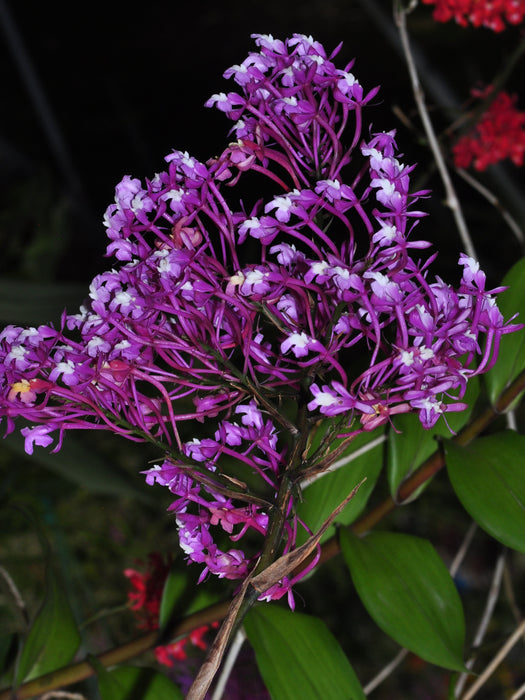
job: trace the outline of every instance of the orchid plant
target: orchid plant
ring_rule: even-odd
[[[393,439],[407,431],[411,413],[422,431],[440,430],[454,436],[468,407],[471,382],[494,368],[502,343],[515,354],[522,328],[513,309],[497,302],[507,286],[488,288],[486,275],[472,255],[459,254],[459,285],[455,288],[431,271],[436,255],[418,234],[429,192],[410,186],[415,165],[404,163],[394,131],[375,133],[368,115],[379,89],[362,87],[351,64],[337,66],[339,47],[331,52],[311,37],[297,33],[285,40],[254,33],[255,50],[223,75],[233,83],[231,91],[213,95],[205,105],[220,110],[232,123],[227,147],[204,163],[181,150],[165,156],[166,168],[145,181],[125,176],[104,216],[112,267],[94,278],[79,313],[64,313],[59,324],[27,328],[9,325],[0,334],[0,411],[7,433],[20,429],[28,455],[37,447],[58,452],[72,430],[102,430],[154,446],[159,458],[144,473],[147,484],[170,491],[170,512],[186,562],[197,566],[201,587],[212,576],[231,581],[232,603],[204,622],[225,619],[209,657],[186,696],[204,698],[230,640],[245,626],[271,697],[287,697],[277,677],[269,681],[262,646],[272,624],[294,626],[301,615],[268,604],[284,597],[294,611],[296,586],[323,561],[325,533],[363,491],[359,508],[363,509],[378,475],[348,471],[339,506],[326,514],[309,493],[308,485],[329,475],[375,437]],[[431,651],[391,628],[374,592],[377,551],[401,546],[397,540],[363,539],[340,538],[355,587],[374,618],[393,638],[432,662],[462,671],[462,631],[449,631],[448,653]],[[365,697],[346,658],[339,662],[331,641],[326,643],[341,684],[332,691],[328,679],[317,679],[314,691],[327,698]],[[421,541],[414,537],[407,573],[409,580],[418,557],[434,566],[443,610],[457,610],[456,592],[431,553],[421,554]],[[505,377],[491,402],[501,411],[520,394],[524,381],[500,393],[524,366],[522,360]],[[408,472],[392,486],[393,498],[414,496],[419,484],[407,485]],[[152,631],[168,620],[157,598]],[[482,507],[480,515],[473,506],[473,517],[498,537]],[[101,682],[103,700],[121,697],[107,683]],[[451,480],[461,495],[461,469],[451,468]],[[426,616],[432,605],[424,592],[420,606]],[[321,515],[313,520],[304,513],[317,507]],[[450,464],[462,461],[450,447]],[[390,610],[400,603],[395,593],[390,604]],[[140,576],[131,569],[127,575],[140,582]]]

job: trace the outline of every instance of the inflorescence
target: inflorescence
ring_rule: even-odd
[[[23,418],[26,451],[31,454],[34,445],[59,447],[69,429],[107,429],[134,441],[150,441],[164,451],[165,460],[146,472],[147,483],[165,485],[171,492],[181,546],[189,560],[203,565],[202,580],[209,572],[231,580],[245,577],[258,557],[236,545],[247,532],[264,539],[283,474],[292,472],[296,481],[321,463],[293,447],[323,417],[337,424],[339,432],[351,436],[387,423],[392,415],[416,411],[424,428],[431,428],[445,412],[465,409],[462,399],[469,378],[492,367],[501,335],[516,328],[505,323],[477,262],[461,254],[462,280],[457,290],[428,273],[433,258],[415,258],[431,244],[413,238],[414,227],[423,215],[413,204],[428,192],[409,192],[411,167],[400,162],[394,132],[370,134],[363,124],[363,113],[378,91],[365,91],[351,71],[353,64],[337,68],[321,44],[301,34],[281,42],[265,35],[253,35],[259,49],[224,74],[236,84],[234,91],[214,95],[208,102],[234,121],[232,140],[219,156],[204,163],[179,150],[166,156],[167,169],[144,183],[127,175],[117,187],[115,201],[105,213],[110,255],[117,259],[113,268],[92,280],[88,300],[78,314],[64,315],[60,327],[19,328],[10,325],[1,334],[1,412],[11,433],[16,417]],[[282,552],[293,550],[298,526],[291,500],[286,507]],[[261,597],[275,599],[290,591],[295,579],[286,577]],[[247,184],[234,205],[230,191]],[[240,480],[249,473],[250,491]],[[224,532],[234,546],[223,547]]]
[[[459,168],[466,168],[473,165],[476,170],[481,171],[492,165],[508,158],[518,167],[522,166],[525,158],[525,113],[516,108],[517,96],[503,92],[499,92],[490,103],[487,109],[481,115],[470,131],[463,135],[453,147],[454,164]],[[471,96],[480,100],[491,99],[492,85],[484,89],[471,89]]]
[[[506,29],[508,25],[517,25],[521,23],[525,15],[525,0],[423,0],[423,3],[435,5],[433,16],[436,21],[445,22],[453,19],[461,26],[466,27],[470,24],[475,27],[484,27],[499,33]]]

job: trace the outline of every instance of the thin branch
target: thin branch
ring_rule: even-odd
[[[433,155],[446,192],[446,204],[452,211],[460,237],[466,253],[471,257],[476,258],[476,253],[463,214],[461,206],[453,185],[431,120],[425,102],[424,94],[419,79],[418,73],[410,45],[406,22],[406,15],[415,7],[413,2],[409,8],[403,8],[400,0],[395,0],[394,18],[399,32],[402,46],[410,77],[414,97],[430,148]]]
[[[95,671],[92,665],[87,661],[82,661],[55,670],[25,683],[16,689],[16,700],[25,700],[76,683],[94,675]],[[105,667],[115,666],[126,662],[148,651],[158,644],[160,631],[156,630],[143,635],[122,645],[113,648],[97,656],[98,661]],[[224,601],[197,612],[182,621],[173,631],[173,639],[179,639],[187,635],[196,628],[222,619],[226,616],[229,605],[229,601]],[[13,700],[13,689],[8,688],[0,692],[0,700]]]
[[[506,419],[507,428],[514,431],[517,431],[517,423],[516,414],[514,410],[510,410],[512,411],[507,412],[505,417]]]
[[[235,633],[236,627],[246,608],[245,599],[252,603],[254,596],[246,596],[252,577],[251,573],[243,582],[239,590],[231,602],[226,616],[213,643],[186,696],[186,700],[203,700],[219,668],[228,644],[231,638]]]
[[[509,78],[522,56],[525,50],[525,38],[524,36],[509,58],[505,60],[505,64],[500,68],[498,68],[495,78],[489,84],[491,88],[482,100],[478,101],[476,107],[467,114],[462,115],[455,125],[452,125],[452,130],[456,130],[459,122],[461,129],[461,133],[457,134],[456,141],[464,134],[469,132],[479,121],[483,114],[487,112],[494,101],[504,88]]]
[[[232,643],[224,663],[223,668],[219,677],[214,691],[211,700],[221,700],[223,696],[227,683],[232,672],[239,654],[246,639],[246,633],[244,632],[244,628],[240,628],[237,633]]]
[[[476,653],[483,641],[497,601],[500,593],[503,576],[505,561],[505,550],[503,550],[497,560],[484,611],[474,639],[471,648],[471,655],[465,666],[469,669],[472,669],[476,660]],[[458,678],[455,688],[455,698],[459,697],[470,674],[464,671]]]
[[[519,698],[522,698],[525,694],[525,683],[511,696],[510,700],[519,700]]]
[[[402,648],[397,654],[363,689],[365,696],[367,696],[374,690],[396,670],[410,652],[407,648]]]
[[[336,471],[342,467],[345,466],[373,449],[387,440],[387,436],[384,434],[369,442],[362,447],[352,452],[347,456],[336,461],[332,465],[321,472],[310,477],[306,477],[300,484],[301,490],[306,488],[327,474]]]
[[[523,636],[525,632],[525,621],[524,619],[518,627],[503,646],[483,672],[464,695],[461,700],[470,700],[485,683],[502,661],[516,644]]]
[[[525,242],[525,237],[522,229],[507,209],[503,207],[498,197],[494,194],[468,172],[461,168],[456,168],[456,173],[491,204],[499,213],[510,229],[522,247]]]
[[[450,574],[453,579],[455,577],[466,555],[478,527],[476,522],[473,520],[454,559],[449,569]]]
[[[63,176],[71,191],[77,194],[83,190],[80,176],[74,165],[67,147],[62,131],[59,126],[46,95],[13,17],[5,0],[0,0],[0,29],[4,35],[6,43],[21,77],[24,86],[33,105],[36,117],[46,137],[51,151]]]
[[[395,657],[382,669],[378,673],[363,689],[365,695],[369,695],[374,690],[392,673],[396,670],[410,652],[408,649],[401,649]],[[451,577],[455,576],[463,561],[477,529],[477,525],[473,520],[449,569]]]
[[[519,607],[516,601],[516,597],[514,591],[511,573],[507,564],[504,569],[504,580],[503,584],[508,603],[513,616],[517,624],[519,623],[523,616]]]
[[[69,685],[94,675],[94,669],[89,663],[84,661],[59,669],[21,685],[17,690],[17,700],[24,700],[46,692]],[[525,389],[525,369],[501,395],[494,406],[487,408],[473,421],[462,429],[453,439],[456,444],[466,445],[478,436],[520,396]],[[105,666],[117,665],[138,656],[154,647],[158,641],[158,632],[151,632],[132,641],[101,654],[97,658]],[[190,615],[181,622],[174,631],[174,638],[185,636],[198,627],[210,624],[215,621],[224,619],[229,609],[229,601],[222,601]],[[423,483],[436,474],[444,465],[443,455],[438,450],[426,460],[401,486],[398,496],[405,501]],[[387,498],[370,512],[364,515],[350,527],[356,535],[368,531],[394,510],[398,504],[391,498]],[[337,537],[333,537],[322,545],[318,565],[327,561],[341,552]],[[0,692],[0,700],[12,700],[12,690],[8,688]],[[301,567],[308,564],[307,560]]]
[[[417,489],[442,469],[446,464],[441,450],[437,450],[418,467],[401,485],[398,492],[396,501],[391,497],[387,498],[372,510],[362,516],[349,527],[354,534],[361,534],[373,528],[396,508],[399,504],[410,498]],[[493,421],[506,411],[509,407],[525,390],[525,370],[523,370],[510,386],[506,388],[494,405],[488,407],[470,423],[463,428],[452,440],[457,445],[466,446],[482,433]],[[323,563],[337,555],[341,551],[337,536],[327,541],[322,547],[319,564]]]
[[[5,581],[10,593],[14,600],[16,605],[20,612],[25,623],[29,625],[29,615],[24,601],[14,581],[6,569],[2,566],[0,566],[0,575]]]

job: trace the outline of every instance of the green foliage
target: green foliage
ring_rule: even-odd
[[[513,431],[508,430],[478,439],[466,447],[461,447],[450,441],[444,442],[449,477],[453,487],[461,503],[476,522],[493,537],[504,544],[525,554],[525,437]]]
[[[209,587],[197,586],[196,581],[186,567],[182,570],[180,559],[172,565],[165,583],[161,599],[159,615],[159,628],[162,630],[171,623],[210,605],[218,600],[217,594]]]
[[[7,436],[0,466],[8,466],[0,484],[2,497],[23,499],[46,519],[61,571],[67,574],[69,597],[49,561],[46,567],[45,596],[28,632],[12,612],[20,612],[7,593],[4,597],[11,605],[0,619],[0,670],[3,682],[11,683],[16,649],[22,645],[14,680],[17,684],[70,663],[81,640],[74,617],[90,619],[83,630],[87,649],[111,639],[116,647],[140,634],[125,608],[126,584],[121,571],[153,550],[177,551],[174,521],[162,513],[162,495],[127,474],[123,447],[108,455],[101,447],[100,432],[89,442],[68,436],[59,454],[37,448],[31,459],[44,472],[25,472],[27,460],[19,434]],[[393,639],[426,660],[449,669],[463,670],[464,621],[461,603],[448,572],[428,540],[389,532],[372,532],[359,539],[344,529],[341,533],[342,550],[359,598],[382,631],[387,653]],[[323,621],[270,604],[253,608],[244,623],[261,672],[273,700],[362,700],[365,696],[346,654],[362,677],[370,671],[362,657],[372,657],[374,674],[389,659],[365,623],[356,634],[346,568],[339,558],[330,563],[341,582],[339,598],[334,585],[318,586],[327,566],[306,583],[325,606]],[[28,325],[57,322],[64,307],[76,309],[87,292],[87,285],[58,283],[58,277],[73,278],[62,262],[68,246],[78,248],[79,235],[72,241],[69,204],[45,171],[13,185],[6,169],[0,224],[0,322]],[[524,555],[525,549],[525,440],[522,415],[518,415],[518,432],[504,431],[474,440],[467,448],[446,439],[444,447],[450,484],[442,478],[422,484],[405,503],[416,499],[426,488],[425,499],[392,513],[391,527],[421,532],[430,522],[442,497],[443,519],[433,531],[446,532],[459,547],[457,523],[463,516],[449,484],[468,513],[493,538]],[[304,489],[297,515],[315,532],[356,484],[367,477],[357,494],[336,520],[339,525],[353,524],[367,506],[367,516],[388,492],[395,500],[401,483],[437,449],[435,436],[450,437],[443,419],[430,431],[423,430],[416,415],[395,415],[387,439]],[[101,700],[179,700],[183,694],[166,676],[150,668],[123,666],[109,670],[93,658]],[[15,527],[13,517],[2,516],[1,564],[24,573],[12,577],[21,582],[22,596],[31,611],[41,599],[42,558],[36,533]],[[210,580],[196,587],[194,571],[179,557],[165,582],[158,623],[167,636],[174,622],[218,600]],[[461,46],[460,52],[491,64],[490,31],[466,31],[452,23],[438,29],[449,33],[447,56],[428,8],[418,8],[422,15],[412,25],[442,68],[454,68],[454,46]],[[506,261],[512,257],[514,248],[500,231],[500,209],[509,206],[511,194],[494,179],[498,210],[488,212],[466,198],[466,211],[483,261],[495,250]],[[525,331],[502,337],[498,361],[482,382],[492,404],[525,367]],[[516,263],[501,283],[509,288],[497,298],[505,320],[520,312],[515,322],[525,322],[525,257]],[[446,414],[452,430],[459,431],[470,419],[480,388],[478,380],[470,380],[464,400],[470,405],[467,412]],[[456,247],[455,232],[434,215],[424,225],[436,226],[441,261]],[[348,449],[347,458],[387,433],[382,430],[360,436]],[[415,698],[431,695],[420,684],[393,693],[389,688],[381,696]],[[353,638],[343,650],[329,630],[338,624]],[[523,588],[523,559],[516,555],[514,588]],[[472,575],[481,598],[483,582],[491,577],[487,568]],[[274,15],[289,24],[297,18],[280,3]],[[218,586],[225,600],[239,582],[220,581]],[[114,142],[114,125],[105,118],[90,119],[96,130],[104,122]],[[231,474],[251,487],[253,475],[242,470]],[[424,152],[410,161],[430,164],[425,179],[434,165]],[[151,29],[150,44],[159,50],[158,26]],[[179,431],[183,441],[194,437],[182,420]],[[357,15],[356,36],[371,27]],[[210,422],[204,423],[200,438],[214,433]],[[323,436],[323,426],[309,448],[314,452]],[[303,14],[307,24],[319,9],[313,5],[310,20],[306,3]],[[508,633],[505,624],[495,631],[495,639]],[[493,260],[493,273],[509,263]],[[225,474],[237,460],[224,459]],[[386,483],[379,478],[384,461],[386,465]],[[447,695],[454,698],[455,673]],[[368,42],[377,61],[377,42]],[[307,534],[299,532],[297,544],[304,542]],[[345,366],[350,382],[354,368]],[[286,416],[286,397],[279,406]],[[433,499],[434,509],[422,510]],[[403,136],[405,151],[411,140]],[[325,13],[335,28],[331,11]],[[155,516],[148,506],[155,501]],[[322,542],[334,533],[333,525]],[[135,37],[135,31],[119,33]]]
[[[350,493],[356,485],[366,478],[356,494],[335,521],[346,526],[351,523],[358,517],[365,507],[369,497],[373,490],[381,470],[383,461],[382,457],[384,446],[380,438],[384,433],[383,429],[360,435],[351,445],[346,456],[349,462],[336,470],[325,475],[304,489],[303,499],[298,508],[298,515],[310,528],[314,534],[341,502],[344,496]],[[329,538],[334,533],[334,526],[331,526],[320,541],[322,542]],[[307,540],[306,532],[302,531],[297,538],[298,545]],[[364,450],[359,457],[352,459],[352,455],[358,450]],[[375,446],[368,450],[365,448],[374,440]]]
[[[44,602],[33,623],[23,646],[16,672],[16,686],[22,682],[57,669],[68,664],[73,658],[80,643],[80,637],[74,617],[64,589],[60,583],[50,562],[47,569],[46,592]]]
[[[342,550],[357,592],[368,612],[380,628],[400,644],[427,661],[454,670],[464,670],[462,657],[465,632],[465,627],[461,601],[448,571],[430,543],[420,538],[397,533],[373,532],[362,538],[355,537],[344,530],[340,533]]]
[[[164,628],[173,618],[176,613],[182,598],[187,589],[188,577],[183,574],[176,565],[172,566],[164,585],[159,612],[159,620],[158,624],[160,629]]]
[[[437,449],[436,436],[450,437],[450,431],[458,432],[468,421],[472,413],[473,408],[479,394],[479,381],[477,376],[468,382],[466,394],[462,400],[468,404],[468,409],[461,412],[451,412],[446,414],[447,423],[442,417],[432,430],[423,430],[417,414],[403,414],[395,417],[394,424],[395,430],[391,431],[388,442],[387,475],[391,494],[395,499],[401,482],[407,477]],[[413,500],[427,487],[430,482],[426,482],[421,488],[417,490],[409,500]]]
[[[364,700],[365,696],[351,666],[339,645],[321,619],[290,611],[273,605],[266,605],[252,609],[246,617],[245,627],[248,638],[255,651],[258,667],[273,700],[319,700]]]
[[[183,700],[183,695],[179,688],[172,683],[165,675],[152,669],[123,665],[109,671],[95,659],[90,659],[96,670],[100,694],[103,700]]]

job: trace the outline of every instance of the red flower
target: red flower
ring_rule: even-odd
[[[471,132],[462,137],[453,147],[453,154],[456,167],[463,168],[469,167],[473,163],[475,169],[481,171],[491,165],[509,157],[517,167],[523,165],[525,153],[525,113],[515,109],[516,96],[512,96],[504,92],[500,92],[474,127]],[[471,94],[475,97],[486,97],[491,88],[484,91],[472,90]]]
[[[469,23],[476,27],[483,26],[497,32],[503,31],[506,27],[505,21],[511,24],[518,24],[522,22],[525,15],[525,0],[423,0],[424,4],[435,4],[433,16],[436,21],[445,22],[454,19],[460,25],[466,27]]]
[[[182,661],[187,658],[186,646],[191,642],[195,646],[203,650],[207,649],[207,644],[203,637],[209,630],[211,626],[205,625],[195,629],[186,637],[172,644],[156,647],[155,654],[158,662],[169,667],[173,667],[175,660]],[[218,622],[213,622],[211,628],[218,628]]]
[[[170,569],[170,561],[166,562],[161,554],[157,552],[149,553],[147,569],[143,572],[132,569],[124,569],[124,575],[129,579],[133,589],[128,594],[128,603],[130,608],[135,614],[139,629],[157,630],[161,598],[165,582]],[[204,637],[210,626],[204,625],[193,630],[188,636],[173,643],[155,648],[155,655],[159,663],[171,667],[176,660],[183,660],[187,659],[186,646],[190,643],[201,649],[206,649],[207,647]],[[216,629],[218,622],[214,622],[211,626]]]
[[[134,589],[128,593],[128,605],[136,614],[139,629],[158,629],[158,619],[163,588],[170,568],[170,563],[166,563],[160,553],[154,552],[148,555],[148,569],[142,573],[133,569],[125,569],[124,574],[129,580]]]

